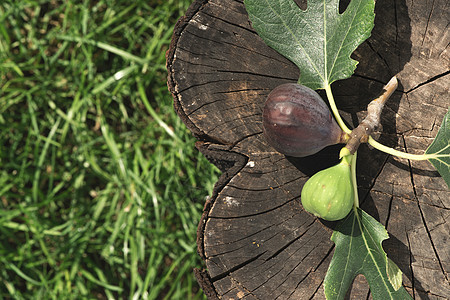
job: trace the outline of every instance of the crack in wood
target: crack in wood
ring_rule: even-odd
[[[234,80],[230,79],[229,80],[225,79],[220,79],[222,80],[214,80],[206,82],[193,84],[183,89],[179,90],[177,90],[177,94],[182,94],[182,93],[192,89],[208,85],[215,83],[232,82],[234,82]]]
[[[272,191],[278,189],[283,189],[284,186],[304,178],[306,178],[307,177],[303,175],[295,178],[291,180],[285,182],[281,185],[273,187],[269,187],[262,189],[243,188],[243,187],[236,186],[231,183],[227,186],[234,188],[238,190],[245,191]],[[267,174],[269,173],[264,173]]]
[[[239,28],[255,35],[257,35],[256,31],[251,28],[243,26],[239,24],[233,23],[225,19],[218,16],[216,16],[212,15],[207,12],[204,12],[204,14],[216,19],[217,19],[229,25]],[[215,29],[217,30],[216,27]]]
[[[223,94],[227,95],[228,94],[238,94],[243,92],[260,91],[266,91],[268,90],[258,89],[252,89],[248,88],[246,89],[232,90],[217,92],[213,92],[212,94],[218,95]],[[236,106],[239,107],[241,106]],[[244,104],[243,106],[245,106]]]
[[[214,44],[222,44],[229,45],[236,48],[240,48],[241,49],[252,53],[253,54],[257,54],[262,56],[268,59],[275,60],[279,60],[275,57],[265,55],[267,54],[256,52],[255,49],[249,49],[232,43],[222,40],[220,41],[216,40],[203,36],[198,35],[194,32],[188,30],[190,29],[189,27],[187,31],[192,35],[199,39],[204,40],[210,42]],[[284,64],[287,62],[280,60],[279,61],[279,62]]]
[[[405,230],[405,234],[407,242],[408,242],[409,256],[409,267],[411,274],[411,281],[412,289],[414,292],[415,288],[415,279],[413,265],[413,257],[411,249],[411,244],[409,235],[407,230]],[[413,297],[415,300],[415,293],[413,293]]]
[[[233,143],[230,146],[230,150],[236,147],[237,147],[237,145],[245,140],[250,138],[256,136],[263,134],[262,130],[254,133],[246,135],[238,139]]]
[[[335,249],[335,244],[333,243],[326,255],[325,255],[314,269],[313,271],[316,272],[319,268],[328,258],[333,252],[334,254],[333,250]]]
[[[236,284],[243,290],[247,292],[247,294],[246,295],[242,295],[242,299],[243,298],[246,296],[250,295],[256,298],[257,300],[258,298],[257,296],[253,294],[253,292],[248,289],[241,283],[235,278],[233,277],[231,277],[231,281]],[[238,297],[240,296],[238,293]]]
[[[291,274],[303,263],[304,259],[310,255],[315,249],[313,248],[303,257],[301,261],[300,261],[284,276],[284,280],[274,289],[274,291],[278,291],[284,283],[285,284],[289,279]],[[279,295],[274,299],[276,299],[285,292],[287,288],[283,289],[285,290],[279,292]],[[312,270],[308,270],[308,275],[311,271]],[[296,250],[296,252],[298,251],[300,250]],[[292,254],[293,255],[296,253]]]
[[[256,291],[262,287],[275,277],[279,275],[284,270],[284,266],[285,266],[284,264],[282,268],[279,268],[279,270],[273,273],[272,276],[269,277],[264,281],[254,288],[253,291]],[[274,266],[269,266],[266,270],[266,271],[271,269]],[[264,261],[267,262],[267,261],[268,260]]]
[[[256,291],[262,287],[274,278],[275,278],[285,270],[289,261],[291,261],[291,257],[296,256],[296,252],[302,251],[304,246],[309,244],[308,241],[314,238],[314,233],[309,233],[310,238],[286,258],[283,259],[282,267],[278,264],[269,264],[267,268],[260,272],[264,274],[268,273],[271,268],[278,266],[278,270],[270,276],[268,277],[251,291]],[[285,283],[285,281],[289,279],[288,275],[297,270],[299,266],[303,263],[304,260],[308,258],[315,249],[317,245],[309,250],[306,255],[302,255],[302,259],[295,264],[297,265],[291,267],[291,270],[287,273],[289,274],[282,277],[286,279],[277,285],[279,286],[270,290],[275,291]],[[272,262],[277,257],[275,257],[270,260],[265,259],[263,265]],[[249,280],[253,280],[250,277]],[[281,295],[284,292],[280,292]],[[272,298],[274,297],[269,297]]]
[[[364,79],[378,83],[382,85],[385,85],[386,83],[379,79],[373,78],[369,76],[367,76],[360,74],[356,73],[352,76],[355,77],[357,77],[363,79]],[[357,70],[356,71],[357,73]]]
[[[252,53],[260,55],[274,61],[276,61],[283,64],[287,64],[287,60],[281,59],[279,58],[281,57],[272,56],[268,56],[265,54],[260,52],[256,52],[255,49],[253,49],[247,48],[241,45],[231,44],[234,47],[236,47]],[[211,42],[218,43],[218,41],[211,39],[206,38],[195,34],[196,33],[190,33],[200,39],[205,39]],[[213,16],[204,11],[202,13],[205,15],[209,16],[212,18],[217,19],[223,21],[223,20],[216,16]],[[213,29],[218,32],[222,32],[222,30],[216,28],[210,25],[206,25],[209,27]],[[258,35],[247,28],[242,28],[247,31],[251,32],[256,38],[257,36]],[[231,23],[223,22],[225,23],[234,26],[234,24],[229,24]],[[237,26],[236,27],[240,28],[242,27]]]
[[[267,210],[256,212],[258,213],[246,214],[248,215],[232,216],[221,217],[217,216],[209,216],[209,218],[214,219],[219,219],[228,220],[239,219],[257,216],[266,214],[267,213],[274,211],[281,208],[282,207],[289,204],[294,201],[297,201],[299,197],[295,197],[293,198],[292,198],[279,205]]]
[[[390,75],[391,75],[392,77],[393,73],[388,62],[387,61],[374,47],[370,41],[371,40],[367,40],[365,41],[369,47],[383,62],[388,70]]]
[[[315,290],[314,292],[309,299],[310,300],[314,299],[318,293],[321,287],[323,286],[324,280],[321,281],[321,282]]]
[[[259,76],[263,77],[276,79],[291,80],[295,82],[297,82],[298,78],[288,77],[274,76],[272,75],[260,74],[252,72],[245,71],[227,70],[218,70],[220,69],[216,70],[219,72],[226,73],[241,74],[253,76]]]
[[[372,190],[375,185],[378,178],[382,172],[385,166],[389,160],[389,155],[386,155],[384,160],[377,173],[374,177],[369,187],[368,186],[368,190],[362,199],[362,201],[360,198],[360,205],[364,203],[370,195],[370,194]]]
[[[286,223],[299,214],[297,213],[293,214],[293,215],[279,223],[275,224],[270,224],[270,226],[263,228],[262,229],[250,234],[236,240],[230,242],[224,243],[217,243],[213,245],[215,246],[231,245],[233,244],[248,240],[252,237],[260,234],[274,227],[279,227],[283,224]],[[283,231],[278,231],[280,232],[275,232],[272,236],[267,239],[264,240],[264,242],[270,241],[271,239],[281,233]],[[218,256],[220,254],[217,254],[209,256],[210,257]],[[297,228],[299,228],[303,227],[303,224],[299,224],[300,227]]]
[[[181,46],[179,46],[177,50],[182,50],[179,52],[186,52],[190,54],[195,57],[196,56],[198,57],[206,55],[211,53],[205,53],[195,52],[194,53],[193,49]],[[220,59],[219,57],[209,56],[208,57],[212,60],[216,60],[220,62],[226,63],[228,61],[225,59]],[[187,63],[193,63],[190,61],[184,61]],[[194,50],[198,50],[199,49],[194,49]]]
[[[294,243],[303,237],[307,232],[307,230],[294,239],[290,241],[286,244],[284,245],[275,252],[270,256],[266,258],[265,257],[265,261],[268,261],[275,258],[276,257],[286,249]],[[315,220],[308,225],[307,224],[307,228],[311,226],[311,225],[315,223]]]
[[[309,270],[307,274],[301,278],[299,282],[297,283],[296,287],[292,291],[288,297],[289,300],[292,297],[296,290],[305,280],[311,273],[313,271]],[[282,296],[280,295],[275,299],[278,299]]]
[[[392,187],[392,194],[389,201],[388,214],[385,221],[385,228],[388,228],[390,216],[391,216],[392,206],[393,200],[394,198],[393,193],[394,195],[393,189]]]
[[[410,168],[410,172],[411,182],[414,194],[417,201],[417,205],[421,216],[422,221],[430,243],[432,247],[434,254],[437,260],[440,267],[442,274],[448,283],[449,279],[446,273],[436,248],[425,218],[422,207],[417,194],[416,187],[414,180],[414,174],[412,170],[411,162],[408,159],[408,163]],[[405,139],[403,137],[404,147],[407,152],[407,147]]]
[[[398,49],[399,35],[399,26],[397,6],[397,0],[394,0],[394,9],[395,27],[396,32],[395,39],[395,44]],[[397,58],[398,65],[401,65],[401,57],[399,54]]]
[[[439,74],[435,76],[434,76],[426,81],[418,84],[407,91],[405,93],[407,94],[423,86],[431,83],[441,78],[450,74],[450,71],[446,71],[446,72]]]
[[[423,47],[424,43],[425,43],[425,39],[427,35],[428,29],[432,14],[433,14],[435,4],[434,6],[434,4],[435,0],[432,0],[431,10],[430,10],[425,27],[423,34],[422,42],[421,46]]]
[[[239,115],[238,116],[236,119],[231,119],[233,120],[226,121],[220,124],[215,126],[209,130],[209,132],[213,132],[214,131],[218,128],[230,123],[236,123],[236,121],[239,121],[243,123],[241,123],[236,125],[236,126],[228,128],[228,130],[232,131],[237,128],[244,126],[245,126],[246,119],[253,119],[253,117],[258,116],[259,118],[260,114],[260,113],[257,112],[255,113],[243,116]],[[251,136],[257,135],[259,133],[252,133]]]
[[[218,281],[226,277],[231,275],[234,272],[251,263],[255,261],[265,253],[267,251],[264,251],[256,256],[247,260],[242,263],[235,266],[231,268],[227,271],[217,275],[211,278],[211,281],[214,282]]]

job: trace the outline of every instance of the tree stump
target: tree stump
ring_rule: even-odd
[[[301,188],[310,175],[337,162],[339,146],[327,148],[312,157],[296,159],[281,155],[267,144],[262,133],[262,109],[267,94],[279,84],[298,81],[299,71],[295,65],[264,44],[251,26],[242,0],[196,0],[176,25],[167,58],[169,89],[173,95],[176,112],[198,140],[197,148],[213,163],[223,171],[212,196],[207,200],[198,230],[198,252],[206,264],[207,270],[196,270],[195,275],[209,299],[324,299],[323,280],[333,253],[334,245],[330,240],[334,223],[323,222],[304,211],[300,203]],[[347,122],[355,127],[363,117],[367,104],[380,93],[383,85],[397,73],[401,86],[388,101],[382,114],[382,129],[377,139],[386,145],[412,153],[422,153],[432,141],[449,106],[449,8],[447,0],[377,0],[376,5],[376,20],[372,35],[352,56],[360,62],[352,78],[334,83],[332,87],[338,106]],[[445,183],[429,162],[399,159],[362,145],[358,153],[358,184],[361,207],[386,226],[391,238],[382,244],[388,255],[404,271],[403,283],[409,293],[418,299],[450,299],[450,245],[449,241],[450,193]],[[363,276],[357,276],[347,296],[352,299],[368,299],[370,292]],[[300,7],[306,8],[306,1],[297,1]],[[347,5],[341,1],[341,11]]]

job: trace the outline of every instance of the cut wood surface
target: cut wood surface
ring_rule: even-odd
[[[262,110],[266,96],[275,87],[283,83],[298,81],[300,72],[295,65],[264,44],[252,28],[242,1],[238,0],[196,0],[176,25],[171,46],[167,54],[168,84],[174,98],[174,106],[179,116],[199,141],[196,146],[213,163],[223,171],[212,196],[206,202],[198,233],[198,251],[206,266],[206,270],[196,270],[195,274],[206,295],[211,299],[324,299],[323,280],[335,247],[330,238],[334,224],[321,221],[303,210],[300,201],[301,187],[310,176],[321,169],[336,163],[340,146],[330,147],[309,158],[289,158],[273,150],[266,142],[262,133]],[[392,76],[397,74],[400,86],[385,106],[382,115],[382,130],[376,137],[378,141],[400,150],[421,154],[431,143],[449,106],[449,6],[447,0],[377,0],[376,5],[376,19],[372,36],[358,48],[352,57],[360,62],[353,77],[331,85],[337,104],[347,122],[354,127],[364,118],[367,104],[377,95]],[[450,193],[445,183],[429,162],[399,159],[361,145],[358,154],[358,184],[361,207],[386,226],[391,238],[382,244],[388,255],[404,271],[403,283],[409,293],[417,299],[450,299],[450,240]],[[352,299],[365,299],[371,295],[363,276],[358,275],[348,295]],[[299,3],[305,9],[305,1]]]

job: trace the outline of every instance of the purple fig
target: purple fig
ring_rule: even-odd
[[[281,153],[289,156],[302,157],[314,154],[327,146],[339,143],[345,142],[346,136],[334,119],[328,107],[319,95],[313,90],[305,86],[294,83],[289,83],[280,85],[270,92],[265,103],[263,114],[263,128],[266,139],[271,146]]]

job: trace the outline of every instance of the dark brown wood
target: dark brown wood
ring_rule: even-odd
[[[241,0],[204,0],[195,2],[176,26],[170,48],[167,54],[168,86],[174,97],[174,106],[181,119],[198,139],[197,148],[223,171],[211,198],[206,202],[198,233],[198,251],[206,265],[206,270],[195,270],[196,277],[209,299],[324,299],[322,283],[335,247],[330,240],[333,223],[322,222],[304,211],[300,203],[301,187],[313,173],[336,162],[339,147],[330,147],[309,158],[299,159],[288,158],[274,151],[266,142],[262,134],[261,114],[266,95],[279,84],[298,81],[299,71],[295,65],[264,44],[252,28]],[[401,87],[387,103],[382,115],[383,129],[377,140],[387,145],[413,153],[423,153],[437,133],[440,123],[448,108],[449,64],[448,0],[378,0],[376,4],[376,23],[371,38],[358,48],[352,56],[360,62],[353,78],[332,84],[337,104],[347,121],[354,126],[363,118],[367,104],[380,93],[382,86],[397,73]],[[418,299],[450,299],[450,245],[449,241],[450,193],[444,181],[428,162],[414,162],[392,157],[362,145],[358,158],[358,182],[362,207],[387,227],[391,238],[382,244],[388,254],[404,273],[403,282],[408,291]],[[365,279],[359,275],[348,294],[349,299],[364,299],[371,296]]]

